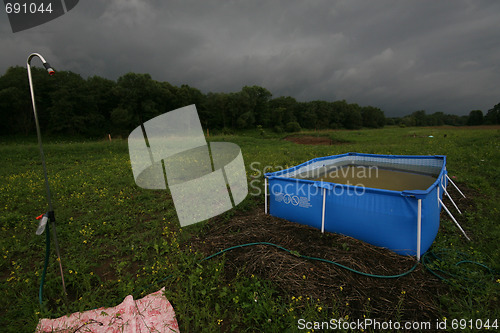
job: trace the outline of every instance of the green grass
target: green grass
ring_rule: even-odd
[[[204,223],[180,229],[173,203],[167,192],[144,190],[135,185],[130,165],[126,141],[100,142],[47,142],[44,146],[66,282],[69,293],[67,302],[61,293],[61,281],[53,247],[45,285],[43,307],[37,302],[45,250],[45,236],[36,237],[37,220],[33,219],[47,209],[41,162],[35,138],[11,140],[0,144],[1,163],[0,168],[0,251],[0,291],[4,297],[0,307],[0,327],[7,332],[34,331],[39,318],[61,316],[68,313],[119,304],[128,293],[139,297],[165,286],[167,298],[172,302],[182,331],[190,332],[239,331],[296,331],[298,317],[317,322],[349,316],[349,309],[341,304],[325,305],[304,295],[280,295],[273,283],[254,276],[247,276],[243,269],[231,282],[221,279],[226,264],[223,256],[198,264],[203,256],[190,248],[190,238],[203,230]],[[442,220],[442,227],[457,232],[439,233],[432,248],[447,248],[471,254],[477,260],[498,270],[500,259],[499,197],[500,133],[497,129],[443,128],[392,128],[374,130],[304,132],[300,134],[328,136],[333,140],[344,144],[328,146],[298,145],[282,140],[283,135],[266,132],[249,131],[235,135],[209,137],[214,141],[226,141],[238,144],[242,150],[249,180],[262,179],[262,173],[292,166],[316,157],[351,152],[416,155],[447,155],[447,168],[457,181],[477,191],[479,195],[473,199],[478,209],[461,217],[474,236],[473,242],[467,243],[449,220]],[[499,301],[500,279],[486,284],[484,288],[458,289],[448,295],[436,296],[449,319],[500,318]],[[250,196],[237,209],[248,209],[262,204],[263,199]],[[475,273],[472,269],[468,273],[472,279]],[[401,305],[394,304],[395,314]]]

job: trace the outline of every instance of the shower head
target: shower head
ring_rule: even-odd
[[[55,74],[55,72],[53,68],[51,68],[50,64],[46,62],[43,63],[43,64],[49,75],[51,76]]]

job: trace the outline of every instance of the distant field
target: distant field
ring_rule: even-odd
[[[252,268],[268,249],[239,249],[238,255],[257,251],[247,264],[235,260],[229,254],[198,264],[199,260],[210,254],[204,240],[225,225],[230,234],[244,233],[245,229],[228,229],[241,219],[250,227],[253,222],[265,227],[264,217],[256,213],[263,210],[263,196],[250,196],[236,209],[210,221],[180,229],[171,197],[166,191],[143,190],[135,185],[130,165],[126,140],[79,142],[47,140],[44,146],[56,217],[62,259],[69,296],[64,300],[53,244],[41,308],[38,297],[45,252],[45,235],[36,237],[37,222],[34,218],[46,211],[45,188],[36,138],[0,141],[0,223],[1,227],[0,290],[4,298],[0,305],[0,327],[7,332],[33,332],[39,318],[60,316],[72,312],[119,304],[128,293],[137,297],[165,286],[183,332],[246,331],[297,331],[298,319],[304,318],[308,321],[325,321],[342,316],[346,321],[368,317],[383,320],[416,320],[415,314],[418,309],[436,316],[433,321],[447,318],[449,329],[453,319],[500,319],[500,226],[499,222],[500,180],[500,126],[467,127],[391,128],[369,130],[307,131],[293,135],[326,138],[321,145],[295,143],[283,139],[288,135],[246,130],[236,135],[210,136],[209,140],[233,142],[241,147],[249,181],[254,181],[250,192],[255,195],[262,186],[262,173],[296,165],[316,157],[352,152],[405,155],[446,155],[448,174],[473,197],[460,206],[465,212],[458,220],[473,239],[469,244],[450,220],[442,214],[441,228],[431,250],[449,249],[452,255],[441,263],[444,269],[455,264],[462,253],[496,271],[492,276],[482,267],[466,264],[460,265],[463,278],[485,281],[480,286],[462,281],[452,285],[439,280],[423,268],[418,268],[419,279],[429,279],[438,291],[424,305],[418,302],[419,295],[404,294],[406,280],[381,285],[377,294],[362,300],[363,286],[352,285],[349,273],[342,273],[346,281],[332,294],[314,299],[308,295],[290,295],[283,290],[284,275],[268,276]],[[335,245],[336,238],[326,236],[321,240],[345,250],[358,246],[354,239]],[[287,280],[287,284],[305,286],[307,275],[298,264],[296,278]],[[366,258],[352,251],[351,263],[363,263]],[[324,266],[308,263],[307,270],[321,273]],[[384,293],[396,297],[396,302],[383,303]],[[279,239],[278,234],[264,234],[261,239]]]

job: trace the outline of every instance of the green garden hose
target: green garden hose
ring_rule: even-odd
[[[46,243],[45,260],[39,290],[39,301],[41,307],[43,304],[43,288],[45,280],[48,265],[50,252],[50,231],[49,224],[47,223],[45,232],[46,234]]]
[[[489,267],[477,261],[470,260],[470,255],[462,252],[449,249],[438,249],[440,250],[426,252],[422,257],[422,264],[429,272],[441,280],[452,285],[463,289],[467,289],[471,286],[475,285],[484,288],[484,284],[482,284],[482,280],[466,277],[471,274],[470,270],[461,269],[459,266],[466,264],[474,265],[483,269],[494,279],[495,275],[500,274],[500,272]],[[444,268],[446,262],[447,263],[452,262],[454,259],[457,262]],[[456,281],[463,281],[467,283],[466,287],[461,285]],[[445,256],[454,256],[452,260],[446,260]]]
[[[295,251],[292,251],[274,243],[264,242],[256,242],[252,243],[247,243],[226,248],[200,260],[202,262],[213,258],[229,251],[250,246],[263,245],[271,246],[287,252],[297,257],[332,264],[357,274],[373,278],[390,279],[403,277],[411,273],[415,270],[419,263],[418,261],[408,270],[402,273],[393,275],[380,275],[367,273],[356,270],[333,261],[320,258],[302,255]],[[424,267],[441,280],[450,283],[450,279],[444,276],[466,279],[466,277],[457,275],[445,270],[433,268],[432,263],[441,260],[441,254],[449,250],[444,249],[438,252],[427,251],[422,257],[421,261]],[[39,297],[40,305],[42,305],[43,286],[45,278],[48,262],[48,258],[50,250],[50,238],[47,224],[46,249],[45,263],[40,286]],[[466,254],[454,252],[466,259],[461,260],[454,265],[457,266],[468,263],[479,266],[485,269],[494,276],[495,273],[499,273],[481,263],[469,260]],[[164,281],[174,276],[170,275],[162,279],[154,282],[141,290],[144,291],[153,285]]]
[[[361,275],[374,278],[383,278],[387,279],[396,278],[402,277],[409,274],[415,270],[418,265],[417,261],[414,266],[407,271],[400,274],[394,275],[379,275],[362,272],[343,265],[336,262],[320,258],[312,257],[300,254],[294,251],[292,251],[281,246],[273,243],[265,242],[256,242],[254,243],[248,243],[231,247],[224,249],[205,258],[201,260],[201,262],[207,260],[224,253],[228,251],[249,246],[260,245],[267,245],[272,246],[287,252],[298,257],[310,260],[313,260],[327,263],[332,264],[352,272]]]

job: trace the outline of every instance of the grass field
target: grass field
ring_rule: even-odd
[[[190,246],[193,239],[202,239],[214,223],[204,222],[180,229],[172,199],[166,191],[143,190],[135,185],[130,165],[126,140],[79,142],[47,140],[44,146],[57,223],[57,228],[68,295],[67,301],[62,295],[58,264],[53,245],[44,288],[43,305],[39,304],[39,287],[45,255],[45,236],[36,237],[37,222],[34,218],[47,210],[42,170],[36,138],[3,141],[0,145],[0,223],[1,227],[0,290],[3,299],[0,305],[0,327],[7,332],[33,332],[40,317],[59,317],[68,313],[119,304],[128,293],[138,297],[165,287],[167,296],[174,306],[182,332],[249,331],[297,331],[297,320],[302,317],[308,321],[327,321],[340,315],[347,320],[364,319],[353,316],[348,304],[331,302],[302,295],[287,295],[275,281],[247,272],[244,265],[232,268],[237,274],[225,275],[229,262],[222,256],[199,263],[208,254]],[[257,180],[250,189],[250,194],[257,194],[257,189],[262,187],[262,170],[271,171],[296,165],[315,157],[351,152],[421,155],[447,155],[447,169],[459,184],[474,194],[471,207],[461,207],[466,211],[458,219],[472,238],[468,243],[448,218],[441,219],[441,228],[431,250],[450,249],[454,254],[463,253],[497,271],[493,276],[479,266],[461,265],[460,275],[473,281],[482,280],[481,287],[467,281],[459,287],[445,283],[446,293],[435,296],[434,302],[439,311],[434,321],[447,319],[449,329],[452,319],[481,320],[500,321],[500,221],[499,217],[500,159],[500,130],[496,128],[393,128],[372,130],[304,132],[299,134],[331,138],[333,145],[301,145],[283,140],[283,136],[266,132],[250,131],[228,136],[211,136],[208,140],[233,142],[241,146],[249,180]],[[250,195],[236,210],[245,212],[263,208],[263,196]],[[415,319],[404,316],[405,300],[401,297],[401,301],[391,304],[395,313],[403,316],[386,319]],[[216,221],[223,224],[232,219],[236,212],[230,211]],[[363,314],[369,317],[371,310],[367,298]],[[455,262],[445,262],[439,264],[452,267]],[[434,278],[428,271],[424,277]]]

